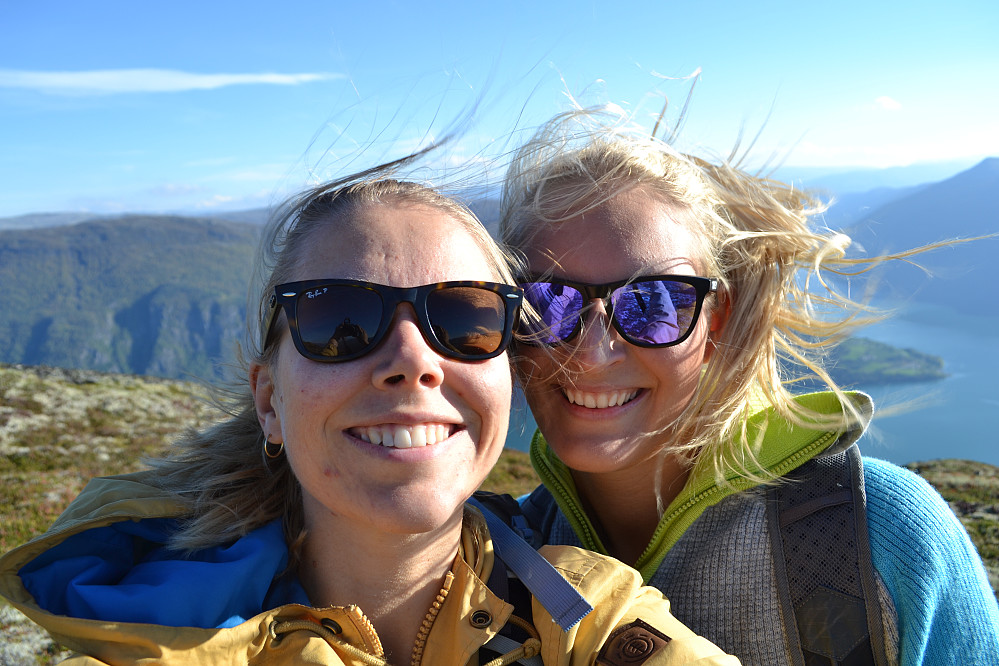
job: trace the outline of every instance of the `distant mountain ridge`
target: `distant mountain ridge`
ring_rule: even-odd
[[[171,377],[214,377],[218,360],[230,360],[235,342],[243,338],[247,291],[258,234],[271,211],[262,209],[206,217],[121,215],[60,224],[69,218],[40,215],[35,221],[53,222],[48,227],[0,231],[0,361]],[[906,248],[948,238],[999,232],[999,159],[989,159],[945,181],[901,190],[874,190],[864,195],[851,195],[831,210],[827,221],[846,228],[868,253]],[[999,314],[996,292],[980,287],[990,282],[985,273],[999,256],[999,239],[943,249],[920,257],[918,262],[937,269],[941,277],[930,282],[913,266],[894,267],[884,273],[878,294],[907,297],[919,288],[918,297],[961,307],[984,307]],[[494,234],[498,223],[498,200],[488,197],[470,205]]]
[[[42,213],[28,214],[4,218],[0,218],[0,229],[31,229],[47,227],[71,225],[97,217],[110,217],[106,215],[96,215],[92,213],[80,212],[76,213]]]
[[[846,225],[843,229],[868,256],[888,252],[896,252],[953,238],[966,239],[999,234],[999,158],[990,158],[951,178],[922,187],[887,202]],[[913,264],[894,262],[879,274],[883,282],[881,294],[890,298],[913,299],[961,308],[983,309],[993,315],[999,314],[999,293],[984,286],[993,281],[992,271],[999,256],[999,236],[947,247],[914,257],[912,261],[932,272],[931,276]]]
[[[868,214],[855,221],[848,229],[857,237],[877,238],[879,231],[895,231],[889,225],[904,227],[905,234],[886,234],[882,239],[882,246],[897,250],[915,243],[921,244],[934,242],[952,235],[976,236],[999,232],[999,198],[995,195],[999,188],[999,158],[988,158],[975,166],[948,179],[905,191],[905,195],[892,198]]]
[[[955,160],[942,162],[929,162],[882,168],[843,168],[811,167],[782,167],[776,170],[776,177],[806,188],[818,188],[841,195],[861,194],[875,190],[905,190],[944,180],[973,167],[977,160]]]

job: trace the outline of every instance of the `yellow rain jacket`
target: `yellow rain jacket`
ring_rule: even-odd
[[[77,655],[64,662],[72,665],[97,664],[385,664],[382,643],[358,606],[314,608],[305,603],[266,604],[284,589],[296,589],[297,580],[278,584],[288,560],[279,524],[256,530],[234,544],[188,559],[168,555],[155,536],[182,515],[183,506],[148,482],[149,477],[142,473],[94,480],[46,533],[0,558],[0,594]],[[569,546],[546,546],[539,551],[595,608],[576,625],[564,632],[534,598],[533,622],[515,643],[489,643],[509,664],[539,654],[545,666],[595,664],[662,664],[734,665],[740,663],[675,620],[659,590],[642,586],[638,573],[610,558]],[[436,608],[431,608],[421,636],[415,639],[411,664],[474,666],[479,664],[479,650],[509,622],[514,607],[494,594],[486,584],[494,564],[493,545],[479,510],[466,506],[461,548],[448,577],[450,588]],[[259,558],[257,550],[281,551],[282,558]],[[155,620],[162,611],[173,616],[169,624]],[[87,596],[97,587],[105,591],[95,597]],[[258,600],[249,612],[245,600]]]

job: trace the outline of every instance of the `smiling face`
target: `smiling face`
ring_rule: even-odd
[[[398,534],[421,534],[460,519],[462,503],[482,482],[499,455],[505,439],[510,405],[511,375],[506,353],[487,361],[465,362],[444,358],[429,347],[417,327],[413,306],[403,303],[382,343],[367,355],[343,363],[320,363],[306,359],[296,351],[284,316],[280,320],[276,354],[269,365],[251,367],[251,382],[262,428],[272,443],[283,442],[285,453],[303,491],[306,528],[312,531],[333,525]],[[478,243],[448,213],[420,204],[372,203],[352,207],[348,220],[334,220],[314,231],[296,265],[292,279],[352,278],[401,288],[454,280],[498,280]]]
[[[675,420],[691,400],[710,347],[706,344],[712,317],[709,298],[689,338],[679,345],[658,349],[637,347],[624,341],[608,323],[602,303],[594,302],[586,317],[584,329],[572,343],[550,349],[521,347],[518,370],[524,380],[526,397],[542,432],[560,459],[575,471],[598,474],[652,469],[645,463],[663,448],[667,435],[654,433]],[[595,209],[540,231],[525,250],[532,274],[551,272],[557,277],[585,283],[606,283],[649,274],[701,275],[700,245],[683,222],[689,213],[666,205],[635,187],[616,196]]]

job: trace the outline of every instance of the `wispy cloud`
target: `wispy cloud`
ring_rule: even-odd
[[[341,73],[304,73],[290,74],[268,73],[234,74],[207,74],[161,69],[132,69],[77,71],[33,71],[0,69],[0,88],[12,88],[29,89],[48,94],[63,95],[100,95],[130,93],[157,93],[208,90],[237,85],[297,85],[326,80],[345,78]]]
[[[901,103],[888,96],[881,96],[875,99],[875,104],[878,108],[889,111],[896,111],[901,109],[902,107]]]

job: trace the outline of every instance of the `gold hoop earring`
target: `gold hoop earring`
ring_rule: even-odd
[[[266,457],[272,459],[277,459],[282,455],[284,447],[284,442],[272,443],[269,439],[265,438],[263,449]]]

